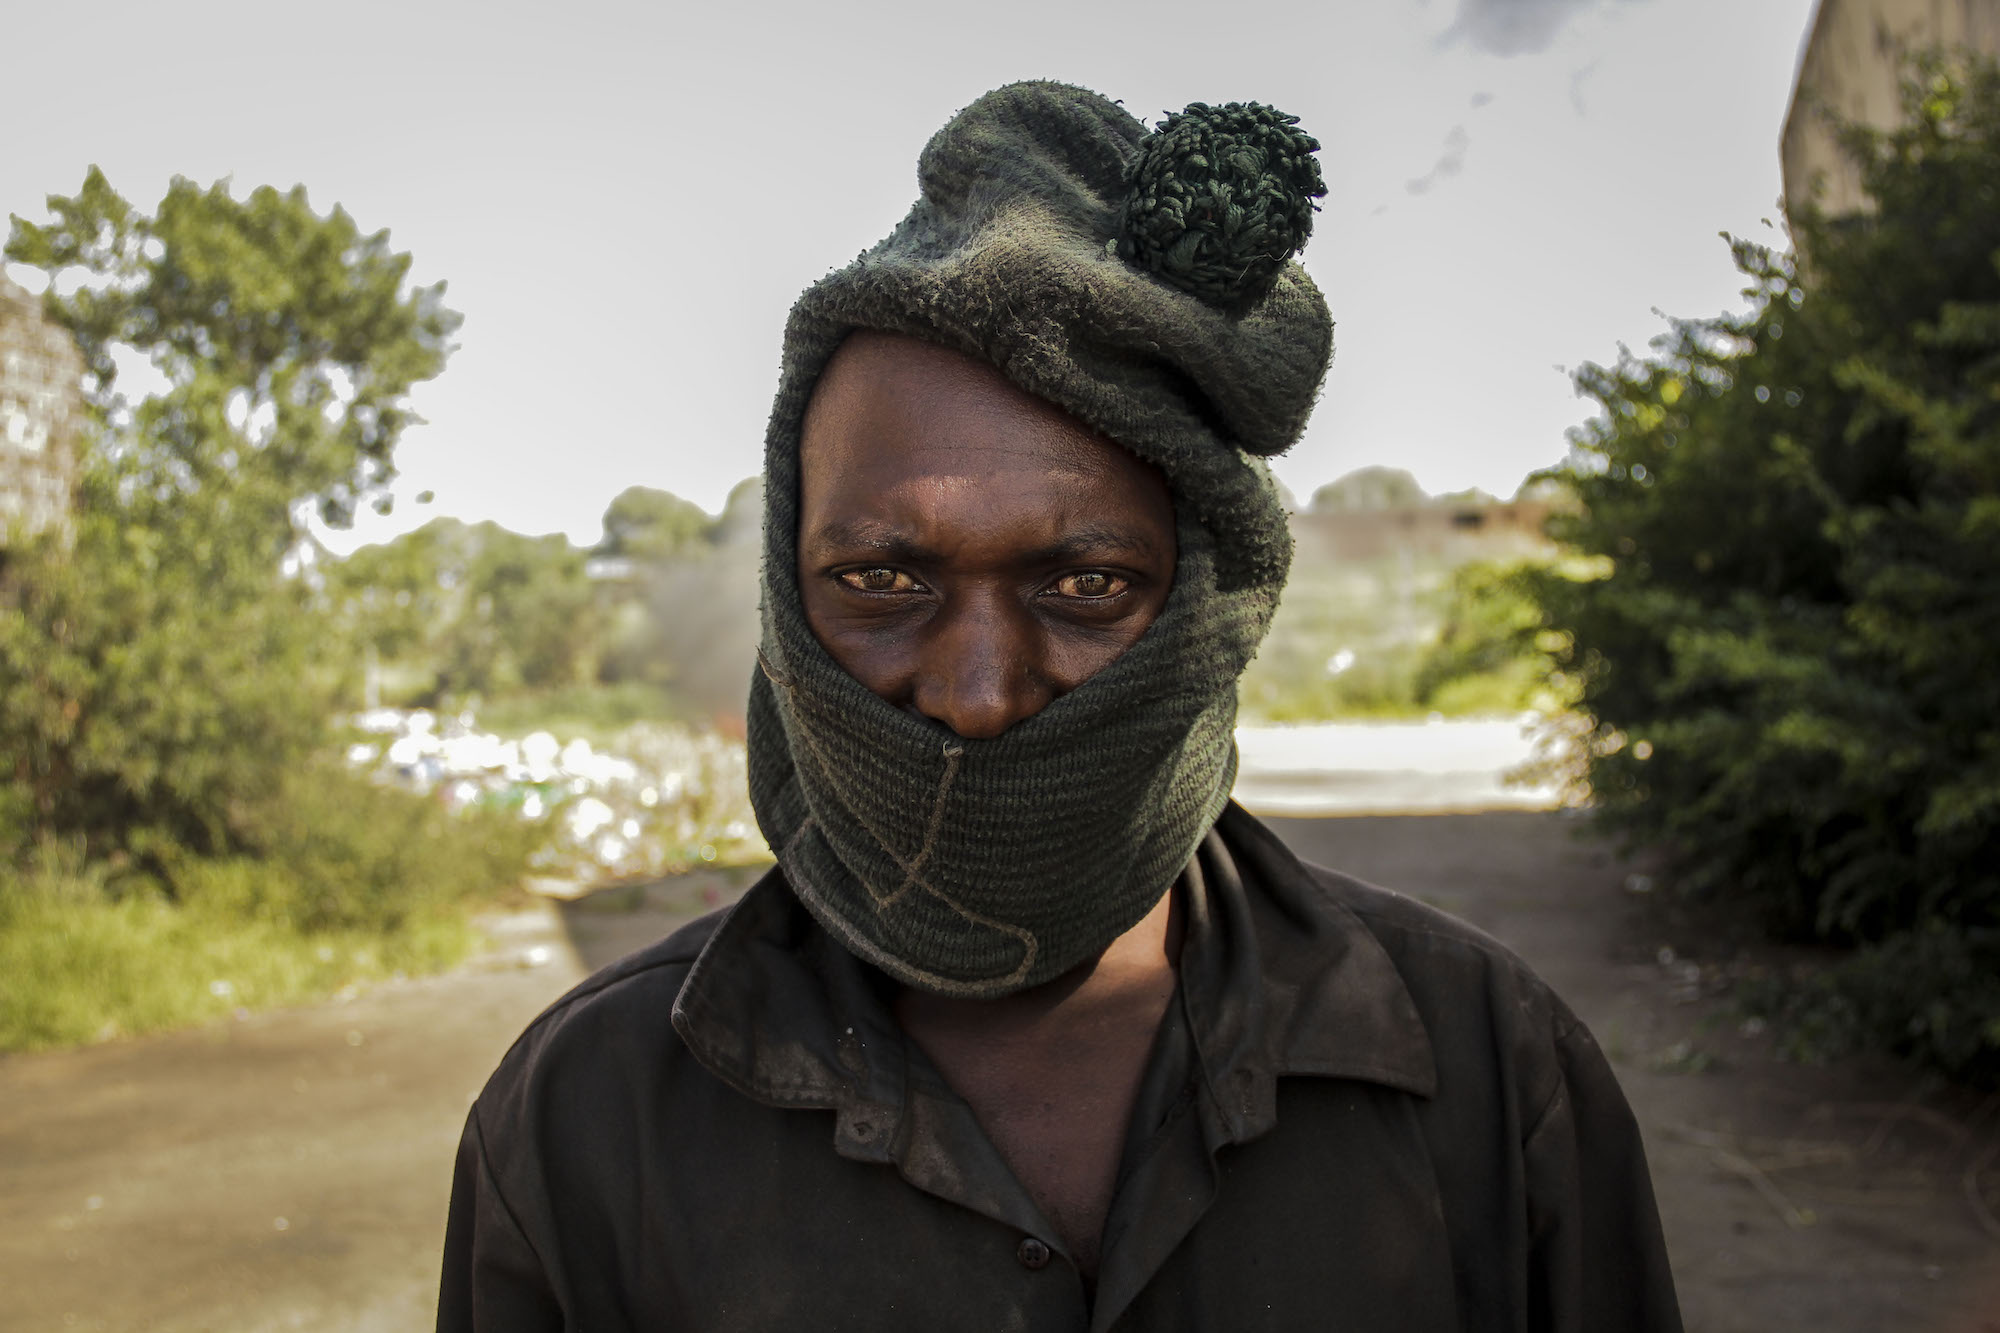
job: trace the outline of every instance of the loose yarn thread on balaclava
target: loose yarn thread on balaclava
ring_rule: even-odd
[[[750,788],[760,825],[799,900],[844,945],[904,983],[945,994],[990,998],[1050,980],[1099,952],[1158,902],[1226,803],[1234,775],[1235,682],[1266,630],[1291,557],[1285,513],[1261,456],[1282,451],[1301,433],[1331,356],[1332,324],[1321,295],[1289,255],[1307,233],[1319,175],[1295,119],[1256,104],[1187,108],[1153,133],[1107,98],[1067,85],[1027,82],[983,96],[932,137],[919,162],[920,198],[889,237],[803,294],[787,322],[782,380],[767,436],[763,635],[749,709]],[[796,581],[799,437],[812,388],[839,343],[856,328],[908,335],[975,357],[1163,471],[1175,502],[1179,547],[1174,586],[1161,615],[1137,643],[1096,676],[993,739],[966,739],[875,697],[832,661],[807,627]]]

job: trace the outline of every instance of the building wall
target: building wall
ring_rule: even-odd
[[[1788,211],[1796,211],[1810,197],[1817,179],[1821,206],[1834,215],[1864,207],[1858,172],[1841,156],[1829,127],[1814,107],[1823,106],[1843,118],[1889,129],[1901,120],[1899,51],[1904,48],[1965,45],[1989,55],[2000,55],[2000,0],[1820,0],[1803,48],[1781,147],[1785,200]]]
[[[6,544],[10,530],[38,531],[67,523],[76,467],[76,433],[82,423],[82,361],[68,333],[45,320],[38,299],[0,275],[0,547]]]
[[[1436,504],[1350,512],[1292,514],[1291,527],[1299,566],[1346,565],[1405,554],[1451,564],[1545,555],[1553,546],[1542,530],[1551,508],[1547,502],[1518,500],[1479,505]]]

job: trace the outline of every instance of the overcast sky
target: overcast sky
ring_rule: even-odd
[[[445,280],[465,323],[447,371],[415,398],[428,423],[404,436],[396,516],[363,521],[357,535],[377,539],[438,512],[595,541],[608,499],[634,482],[667,488],[715,511],[733,484],[758,470],[785,311],[800,289],[885,234],[913,198],[915,156],[930,133],[981,91],[1020,78],[1054,78],[1095,87],[1151,120],[1190,101],[1261,100],[1295,113],[1319,140],[1330,193],[1305,260],[1337,319],[1337,357],[1308,434],[1275,468],[1298,496],[1368,463],[1406,467],[1432,492],[1476,485],[1503,495],[1565,452],[1564,431],[1589,413],[1560,368],[1641,347],[1664,327],[1652,310],[1705,315],[1742,303],[1721,231],[1777,239],[1778,141],[1811,0],[1277,0],[1258,6],[1022,0],[1007,5],[511,3],[353,0],[334,6],[112,0],[95,4],[14,6],[6,23],[8,124],[0,160],[0,210],[42,220],[44,195],[73,192],[93,161],[129,199],[150,210],[174,174],[249,187],[299,183],[413,254],[417,281]]]

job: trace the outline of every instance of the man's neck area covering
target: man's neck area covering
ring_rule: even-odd
[[[1097,954],[1147,914],[1177,877],[1226,803],[1235,777],[1235,683],[1267,630],[1292,554],[1285,513],[1262,457],[1287,449],[1301,434],[1332,354],[1332,322],[1320,293],[1292,257],[1306,240],[1321,186],[1313,141],[1291,117],[1259,104],[1192,105],[1151,131],[1115,103],[1084,89],[1043,82],[1014,84],[981,97],[933,136],[919,159],[920,198],[885,240],[807,290],[790,312],[781,380],[767,437],[762,640],[749,705],[750,792],[760,825],[799,900],[838,941],[903,984],[946,995],[994,998],[1049,981]],[[858,328],[910,336],[977,358],[1162,471],[1175,503],[1180,551],[1168,604],[1138,642],[1097,675],[993,739],[967,739],[876,697],[833,661],[808,628],[796,579],[800,433],[814,384],[843,339]]]

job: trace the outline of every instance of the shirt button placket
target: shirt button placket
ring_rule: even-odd
[[[1032,1271],[1037,1271],[1043,1268],[1049,1263],[1052,1253],[1049,1246],[1035,1236],[1027,1236],[1022,1239],[1017,1248],[1016,1255],[1018,1262],[1024,1267]]]

